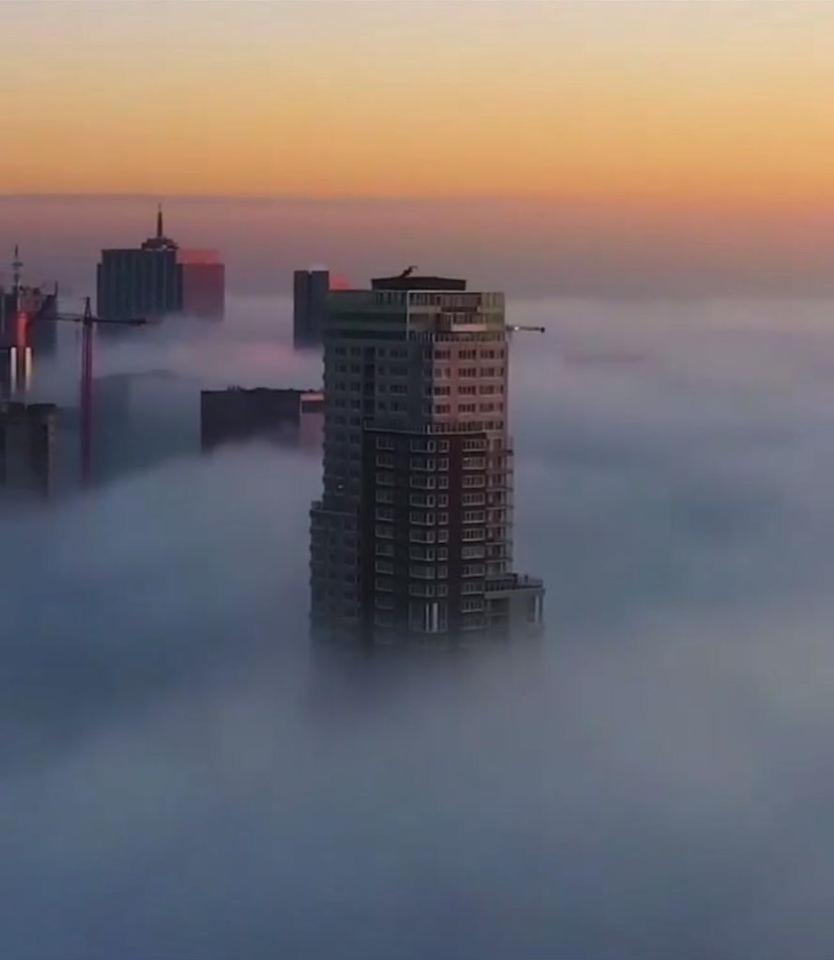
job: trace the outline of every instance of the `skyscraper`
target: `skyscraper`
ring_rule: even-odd
[[[512,572],[512,449],[507,426],[508,345],[502,293],[467,292],[465,280],[415,276],[408,269],[401,276],[372,280],[372,289],[331,292],[324,324],[325,422],[323,496],[311,509],[311,579],[313,624],[337,630],[357,630],[379,641],[404,637],[439,638],[507,633],[520,627],[539,628],[542,618],[543,583]]]
[[[8,288],[0,287],[0,347],[16,347],[21,354],[31,348],[40,353],[54,350],[56,343],[56,333],[54,319],[58,309],[58,292],[56,284],[52,292],[46,292],[41,287],[25,285],[22,281],[23,263],[19,249],[16,245],[12,262],[12,282]]]
[[[293,298],[293,325],[294,345],[299,346],[308,346],[318,344],[321,340],[324,318],[330,286],[330,276],[328,270],[295,270],[294,275]]]
[[[139,248],[104,249],[97,270],[97,309],[99,317],[122,320],[137,317],[151,318],[184,312],[196,315],[223,315],[225,281],[223,265],[216,251],[180,251],[178,244],[164,235],[162,207],[157,212],[156,234],[143,242]]]

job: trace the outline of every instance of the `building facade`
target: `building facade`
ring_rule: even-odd
[[[217,251],[192,249],[178,251],[178,261],[181,265],[182,279],[182,294],[183,312],[195,317],[220,319],[225,313],[225,267],[221,260]]]
[[[320,344],[330,287],[330,276],[328,270],[295,270],[293,278],[293,331],[294,345],[302,347]]]
[[[52,487],[54,464],[54,439],[58,408],[51,404],[0,403],[0,487],[9,492],[25,493],[48,496]]]
[[[56,344],[56,328],[54,319],[58,311],[58,291],[56,283],[51,293],[38,286],[22,284],[22,264],[19,249],[16,245],[11,266],[12,270],[11,283],[6,287],[0,287],[0,347],[15,348],[21,353],[32,349],[39,353],[51,353]]]
[[[512,572],[512,451],[507,422],[508,345],[502,293],[467,292],[465,281],[438,277],[416,277],[406,271],[402,276],[373,280],[371,289],[331,292],[324,324],[325,417],[322,498],[311,509],[311,583],[313,624],[338,631],[357,631],[380,642],[400,638],[453,639],[540,629],[542,618],[543,584]]]
[[[97,316],[110,320],[125,320],[133,318],[159,318],[169,314],[185,313],[200,316],[219,316],[223,314],[225,294],[225,272],[219,255],[214,251],[180,251],[178,244],[164,235],[162,209],[157,214],[156,234],[143,242],[139,248],[114,248],[102,250],[100,263],[97,268]]]
[[[207,390],[201,392],[201,443],[203,451],[209,451],[225,443],[240,442],[258,438],[296,445],[306,446],[320,443],[324,399],[321,391],[304,391],[295,389],[251,388],[232,387],[224,390]]]

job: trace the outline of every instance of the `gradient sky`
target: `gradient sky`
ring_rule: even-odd
[[[2,3],[4,144],[0,159],[0,192],[282,195],[322,197],[526,196],[749,206],[834,203],[831,163],[834,128],[829,92],[834,88],[834,5],[817,3],[590,3],[476,2],[62,3]]]

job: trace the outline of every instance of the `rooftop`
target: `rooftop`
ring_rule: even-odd
[[[397,290],[401,291],[420,290],[436,291],[440,290],[451,291],[466,291],[467,280],[444,277],[415,275],[410,268],[398,276],[377,278],[372,279],[371,284],[373,290]]]

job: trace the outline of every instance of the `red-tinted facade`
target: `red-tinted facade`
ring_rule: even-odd
[[[179,250],[178,259],[182,273],[182,309],[185,314],[200,317],[222,317],[225,309],[225,268],[217,251],[209,250]]]

